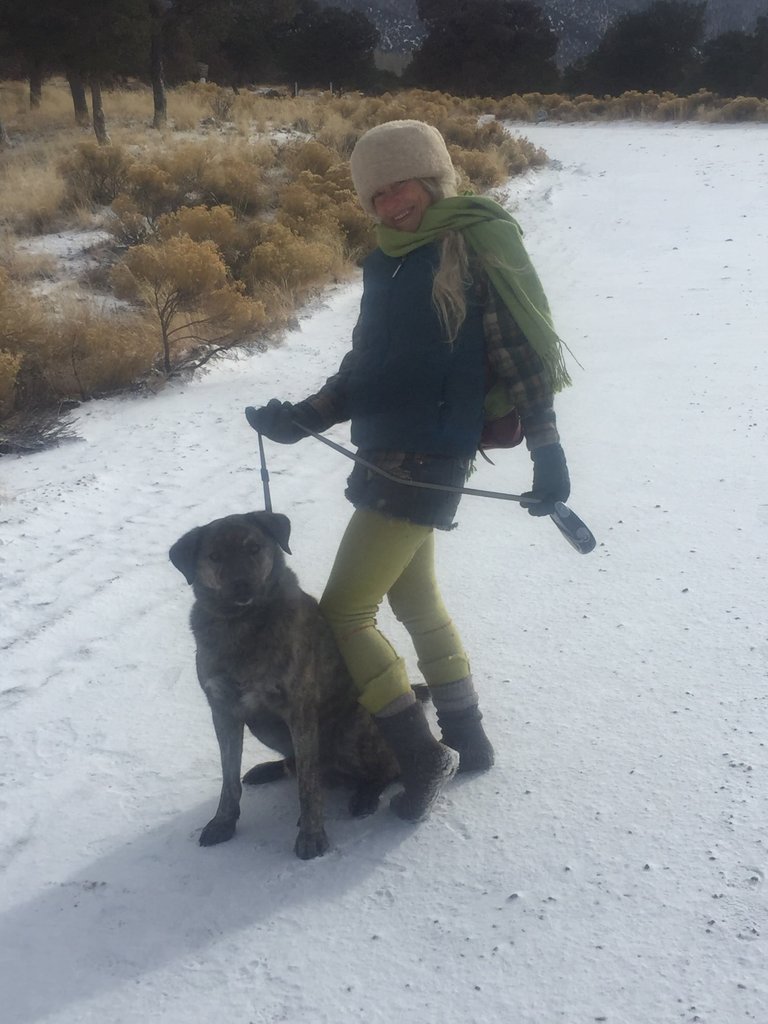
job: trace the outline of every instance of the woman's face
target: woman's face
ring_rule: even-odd
[[[386,227],[401,231],[414,232],[418,230],[425,212],[433,200],[426,188],[417,179],[408,179],[380,188],[372,197],[373,206],[380,221]]]

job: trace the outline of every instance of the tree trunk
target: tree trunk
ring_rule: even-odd
[[[109,145],[111,141],[107,132],[106,123],[103,107],[102,99],[101,86],[99,79],[94,76],[90,81],[94,131],[99,145]]]
[[[153,93],[154,107],[153,128],[158,129],[165,127],[167,120],[167,100],[164,76],[162,31],[158,28],[152,36],[150,57],[151,65],[151,77]]]
[[[4,126],[4,122],[0,121],[0,148],[10,147],[10,139]]]
[[[73,101],[76,124],[82,127],[86,127],[90,125],[90,119],[84,83],[79,73],[72,71],[68,71],[67,77]]]
[[[30,109],[34,110],[40,108],[42,97],[43,75],[41,66],[33,66],[30,72],[29,78],[30,94]]]

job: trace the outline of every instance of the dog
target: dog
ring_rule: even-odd
[[[241,782],[257,785],[277,779],[296,770],[300,811],[295,851],[302,860],[323,855],[330,845],[324,828],[323,785],[346,781],[354,785],[349,811],[359,818],[376,810],[381,792],[400,775],[396,760],[377,731],[372,718],[356,701],[354,686],[316,600],[302,590],[294,572],[286,566],[291,524],[283,514],[259,511],[226,516],[186,532],[169,550],[170,560],[192,586],[195,599],[189,620],[196,645],[197,676],[210,706],[221,756],[222,786],[217,812],[202,830],[199,843],[206,847],[231,839],[240,813],[242,748],[245,725],[265,745],[281,753],[284,759],[254,766]]]

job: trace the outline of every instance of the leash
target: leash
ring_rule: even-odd
[[[539,503],[541,499],[518,494],[463,487],[456,487],[420,481],[405,480],[369,462],[358,454],[311,430],[295,419],[293,422],[312,437],[358,464],[384,478],[401,485],[485,498],[528,503]],[[580,553],[585,554],[591,552],[596,546],[594,535],[578,516],[562,502],[555,502],[553,511],[550,515],[551,519],[568,542]],[[272,508],[269,490],[269,476],[266,464],[262,435],[259,431],[258,436],[261,465],[261,476],[264,487],[266,511],[271,512]]]

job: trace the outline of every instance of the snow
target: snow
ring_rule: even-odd
[[[208,373],[149,398],[118,398],[81,407],[75,427],[82,440],[39,455],[2,460],[0,562],[3,576],[0,865],[3,869],[0,986],[5,1024],[203,1024],[222,1017],[238,1024],[378,1022],[485,1024],[652,1024],[768,1021],[766,892],[768,687],[765,572],[768,505],[765,402],[768,236],[765,190],[768,132],[759,126],[541,125],[518,128],[558,163],[505,189],[549,294],[560,329],[583,366],[557,406],[573,482],[570,505],[594,530],[600,546],[586,558],[571,550],[550,522],[533,520],[512,504],[465,498],[457,531],[439,536],[440,573],[446,597],[467,644],[499,762],[491,774],[454,781],[432,819],[416,827],[401,822],[385,807],[363,822],[347,819],[343,793],[328,794],[329,854],[309,863],[293,857],[297,798],[291,781],[245,793],[237,835],[227,844],[202,850],[196,840],[219,798],[218,755],[207,706],[196,681],[187,618],[192,594],[167,559],[167,548],[184,530],[220,515],[263,507],[256,446],[241,409],[274,396],[298,400],[332,372],[347,346],[359,299],[359,282],[333,290],[279,349],[218,362]],[[348,461],[311,439],[295,447],[268,446],[273,503],[293,520],[292,564],[306,590],[319,595],[350,510],[342,496]],[[530,462],[519,448],[478,469],[472,486],[519,491],[529,486]],[[381,619],[415,669],[410,651],[387,611]],[[251,738],[243,768],[266,754]]]
[[[49,280],[38,282],[33,289],[35,295],[48,296],[64,293],[72,296],[72,283],[89,270],[94,270],[100,264],[96,253],[99,247],[112,240],[110,232],[100,229],[74,231],[56,231],[33,238],[16,242],[14,248],[16,252],[33,256],[46,256],[50,258],[53,268]],[[106,303],[102,297],[101,304],[116,308],[125,304],[111,297]]]

